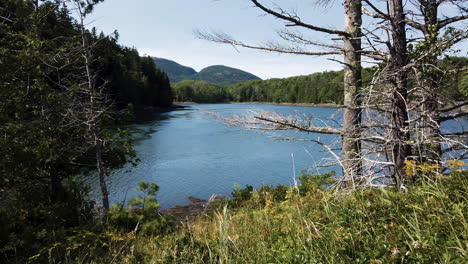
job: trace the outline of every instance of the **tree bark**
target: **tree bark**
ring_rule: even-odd
[[[393,109],[392,116],[393,129],[392,133],[393,149],[392,153],[394,165],[394,170],[393,175],[397,189],[400,190],[406,178],[404,170],[404,162],[411,155],[409,127],[409,118],[407,105],[408,101],[407,72],[406,68],[408,61],[405,17],[402,0],[389,0],[389,12],[393,45],[390,51],[390,57],[391,79],[394,86],[392,102]]]
[[[361,108],[360,89],[362,85],[361,74],[361,29],[362,21],[361,0],[344,0],[345,14],[345,21],[346,31],[349,35],[344,37],[344,104],[345,108],[344,112],[343,131],[344,129],[342,149],[344,159],[343,166],[344,182],[347,187],[351,187],[362,172],[361,155],[360,129],[361,121]]]
[[[423,82],[423,116],[423,123],[426,127],[423,132],[428,141],[424,147],[424,157],[431,162],[440,163],[442,152],[441,145],[439,142],[439,137],[440,133],[439,126],[440,124],[438,111],[440,107],[438,102],[439,94],[439,75],[436,69],[427,65],[422,65],[423,69],[421,70]],[[428,64],[436,63],[438,54],[437,51],[430,50],[433,46],[437,44],[437,40],[439,33],[439,28],[437,16],[438,10],[438,5],[436,0],[422,0],[421,4],[425,22],[423,29],[424,37],[428,50],[429,54],[424,61]]]
[[[106,214],[110,207],[109,202],[109,195],[107,187],[105,180],[105,168],[103,163],[102,152],[102,142],[99,136],[98,132],[96,128],[95,127],[93,132],[94,136],[96,149],[96,163],[98,174],[101,192],[102,197],[103,207],[103,209],[104,207]]]

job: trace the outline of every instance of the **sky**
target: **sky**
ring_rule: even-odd
[[[142,54],[169,59],[193,68],[198,71],[208,66],[215,65],[224,65],[241,69],[252,73],[264,79],[271,78],[278,78],[309,74],[320,71],[341,69],[341,65],[322,57],[289,55],[243,49],[236,49],[231,46],[214,43],[205,40],[197,39],[193,31],[198,29],[204,31],[216,30],[225,32],[240,40],[250,43],[259,44],[278,39],[276,31],[283,26],[282,22],[269,16],[264,15],[248,1],[243,0],[108,0],[96,7],[94,11],[87,21],[89,27],[95,27],[107,34],[111,34],[114,30],[118,30],[120,37],[120,43],[126,46],[135,47]],[[307,1],[280,0],[275,2],[289,10],[307,10],[307,14],[298,13],[312,23],[317,23],[338,28],[344,23],[340,14],[341,6],[330,9],[322,9],[313,5],[314,0]]]
[[[194,30],[209,31],[222,31],[245,43],[258,44],[279,40],[276,31],[283,28],[283,22],[270,16],[266,15],[252,5],[249,0],[108,0],[98,5],[87,20],[88,28],[95,27],[106,34],[111,34],[115,30],[119,31],[120,43],[126,46],[135,47],[141,54],[173,60],[183,65],[191,67],[198,71],[212,65],[224,65],[248,71],[264,79],[279,78],[309,74],[329,70],[341,70],[342,64],[329,60],[329,58],[340,60],[342,56],[324,57],[280,54],[232,47],[199,39],[194,35]],[[278,0],[274,1],[263,1],[271,7],[280,7],[288,11],[295,11],[304,22],[336,29],[342,29],[344,24],[341,1],[334,1],[335,3],[324,8],[314,4],[317,0]],[[312,33],[306,37],[318,41],[330,41],[330,36],[317,33]]]

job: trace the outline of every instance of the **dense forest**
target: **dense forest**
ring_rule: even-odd
[[[343,104],[343,71],[329,71],[316,73],[310,75],[293,77],[281,79],[257,80],[245,81],[225,86],[219,86],[204,82],[186,81],[174,84],[174,101],[181,102],[212,103],[229,102],[260,102],[283,103],[307,103],[320,104],[324,103]],[[467,84],[468,76],[462,72],[458,72],[450,81],[443,93],[446,101],[464,101],[468,96],[468,86]],[[468,67],[468,58],[460,57],[449,57],[439,61],[440,67]],[[364,86],[370,83],[376,68],[364,68],[362,77]]]
[[[136,107],[168,107],[172,105],[172,90],[167,75],[156,67],[151,57],[140,57],[137,50],[133,48],[122,47],[117,43],[118,39],[111,37],[99,36],[93,35],[96,40],[95,54],[97,62],[96,67],[99,71],[99,77],[107,82],[106,87],[106,92],[110,94],[118,108],[125,108],[129,103]]]
[[[84,226],[93,225],[92,202],[88,199],[86,189],[75,181],[75,176],[99,171],[102,176],[108,174],[108,169],[119,167],[133,159],[132,141],[127,131],[117,126],[129,122],[125,110],[142,107],[166,107],[172,105],[172,91],[167,76],[156,68],[151,58],[140,57],[136,49],[119,46],[117,32],[112,36],[106,36],[93,30],[84,30],[83,24],[72,11],[80,8],[82,17],[91,11],[94,3],[74,1],[31,1],[1,0],[0,5],[0,131],[1,135],[0,196],[0,263],[47,262],[47,251],[68,236],[77,235]]]
[[[209,103],[213,103],[226,102],[230,101],[230,97],[226,90],[226,87],[215,85],[205,81],[199,81],[186,80],[177,83],[173,85],[174,95],[175,101],[180,102],[186,102]]]

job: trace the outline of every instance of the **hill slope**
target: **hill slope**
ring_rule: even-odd
[[[241,81],[254,80],[261,80],[260,78],[250,73],[234,68],[221,65],[215,65],[203,69],[194,77],[198,80],[206,81],[210,83],[223,86],[232,84],[237,83]]]
[[[174,83],[184,80],[188,80],[193,76],[197,74],[197,72],[192,68],[185,66],[181,65],[174,61],[165,59],[163,58],[159,58],[153,57],[153,60],[156,65],[159,69],[167,74],[171,82]]]
[[[199,80],[208,82],[217,85],[228,85],[243,81],[252,80],[261,80],[260,78],[250,73],[235,68],[219,65],[212,66],[202,69],[198,74],[194,69],[177,63],[177,62],[166,59],[153,57],[153,60],[158,68],[169,76],[171,83],[175,83],[186,80]]]

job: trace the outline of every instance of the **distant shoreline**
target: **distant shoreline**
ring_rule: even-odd
[[[181,105],[195,104],[193,105],[202,104],[267,104],[271,105],[288,106],[294,106],[315,107],[325,107],[340,108],[343,106],[342,105],[330,103],[321,103],[317,104],[311,103],[284,103],[264,102],[230,102],[210,103],[206,103],[186,102],[174,102],[174,104]]]

